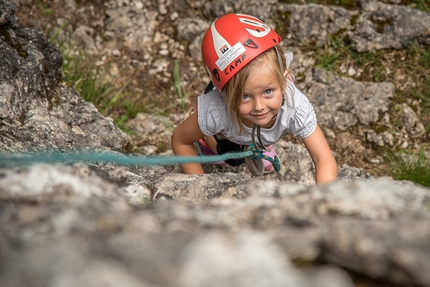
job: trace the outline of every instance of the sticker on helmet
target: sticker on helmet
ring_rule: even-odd
[[[216,62],[216,64],[220,70],[223,70],[232,62],[239,56],[243,53],[247,51],[246,50],[243,45],[239,42],[224,52]]]
[[[268,26],[259,20],[257,18],[244,15],[239,15],[242,17],[238,17],[239,21],[243,23],[245,25],[245,29],[253,36],[259,38],[263,37],[269,34],[271,30]]]
[[[226,45],[225,45],[220,48],[220,52],[223,54],[228,51],[229,47]]]
[[[233,62],[232,60],[231,64],[224,70],[224,74],[227,75],[234,70],[240,66],[245,62],[246,54],[244,53]]]

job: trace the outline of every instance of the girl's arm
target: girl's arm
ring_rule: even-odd
[[[337,165],[325,138],[318,124],[316,128],[312,134],[307,137],[303,139],[303,141],[314,163],[315,167],[315,179],[317,184],[321,184],[331,182],[336,180],[337,176]]]
[[[186,119],[177,127],[172,136],[171,143],[174,154],[180,156],[197,156],[197,153],[193,144],[194,142],[205,136],[204,135],[199,128],[197,117],[197,112],[189,116],[187,119]],[[188,163],[186,164],[181,164],[180,166],[183,172],[187,174],[203,174],[204,172],[201,164],[197,163]]]

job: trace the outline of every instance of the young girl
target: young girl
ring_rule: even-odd
[[[337,174],[337,165],[323,134],[317,123],[314,110],[307,97],[296,88],[287,69],[285,57],[279,44],[281,40],[280,36],[260,20],[252,16],[240,14],[228,14],[214,21],[202,39],[202,53],[203,61],[212,81],[204,93],[198,97],[197,110],[179,125],[172,136],[172,146],[174,154],[184,156],[197,156],[193,142],[198,142],[202,150],[211,151],[215,154],[243,151],[243,147],[253,143],[262,150],[264,154],[272,158],[275,154],[271,146],[288,133],[301,137],[315,165],[315,178],[318,185],[336,180]],[[200,174],[205,173],[200,163],[181,164],[183,172],[189,174]],[[229,165],[243,164],[244,160],[226,160]],[[266,160],[264,170],[268,171],[274,167]]]

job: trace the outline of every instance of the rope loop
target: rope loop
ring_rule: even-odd
[[[251,151],[253,153],[247,157],[251,159],[252,160],[263,159],[268,161],[271,162],[276,172],[279,172],[281,168],[281,164],[279,159],[277,155],[273,158],[263,154],[263,151],[258,148],[253,144],[250,144],[247,149],[247,151]]]

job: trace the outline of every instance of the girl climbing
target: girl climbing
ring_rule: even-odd
[[[213,22],[204,35],[202,42],[202,55],[206,70],[211,78],[211,82],[203,94],[198,97],[197,110],[180,124],[174,132],[172,138],[172,147],[175,155],[188,156],[198,155],[193,142],[198,143],[203,154],[221,154],[231,152],[243,151],[243,147],[253,144],[269,158],[277,158],[272,145],[285,135],[290,134],[301,137],[315,165],[315,178],[318,185],[336,180],[337,174],[337,165],[325,138],[317,122],[315,112],[307,97],[297,89],[287,68],[286,58],[279,44],[281,40],[280,36],[260,20],[250,15],[238,14],[227,14]],[[183,172],[189,174],[200,174],[205,173],[200,163],[180,164]],[[234,166],[244,163],[245,159],[227,160],[226,163]],[[264,172],[270,172],[273,168],[271,161],[264,160]]]

